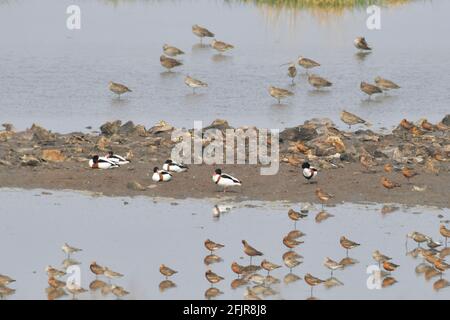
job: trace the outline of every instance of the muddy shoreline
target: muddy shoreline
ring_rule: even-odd
[[[414,124],[415,131],[398,126],[392,133],[385,134],[377,133],[361,127],[348,131],[339,131],[330,121],[316,119],[299,126],[284,130],[280,135],[280,167],[278,173],[272,176],[261,176],[259,165],[221,165],[222,170],[243,180],[243,186],[223,193],[211,180],[213,169],[219,166],[205,165],[190,165],[187,172],[174,174],[174,179],[167,183],[154,183],[151,179],[151,169],[162,164],[169,156],[174,143],[170,138],[172,127],[166,123],[160,123],[149,129],[130,123],[113,122],[103,125],[99,133],[81,133],[57,134],[35,125],[26,131],[15,132],[11,126],[5,126],[5,130],[0,131],[0,188],[12,188],[61,190],[66,189],[95,192],[110,196],[135,196],[164,197],[177,199],[190,198],[209,198],[226,199],[231,198],[235,201],[257,200],[266,201],[317,202],[315,191],[317,186],[336,196],[328,203],[359,202],[395,203],[407,205],[426,205],[450,208],[450,130],[436,130],[426,131],[421,129],[419,121]],[[128,154],[132,163],[112,170],[94,170],[88,167],[88,158],[95,154],[105,155],[108,149],[123,155]],[[301,174],[301,164],[305,159],[320,169],[317,183],[308,184]],[[408,182],[399,169],[406,166],[420,174]],[[380,182],[382,176],[401,184],[400,188],[385,189]],[[227,121],[217,120],[210,127],[222,130],[229,127]],[[392,164],[395,169],[389,173],[384,171],[384,164]]]

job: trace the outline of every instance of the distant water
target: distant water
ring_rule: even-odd
[[[233,126],[254,125],[271,128],[282,128],[298,124],[313,117],[329,117],[339,123],[339,113],[343,108],[369,120],[376,128],[392,126],[405,117],[412,119],[426,117],[434,123],[450,112],[448,84],[450,80],[450,42],[446,40],[450,31],[450,2],[445,0],[427,1],[413,1],[409,4],[382,9],[382,30],[370,31],[365,27],[366,13],[364,8],[326,14],[319,10],[294,11],[229,1],[77,1],[81,8],[82,28],[79,32],[66,29],[66,8],[74,2],[67,0],[9,0],[0,2],[0,122],[13,122],[21,130],[35,122],[54,130],[64,132],[82,130],[87,126],[97,127],[106,121],[115,119],[130,120],[149,126],[162,119],[180,127],[192,127],[194,119],[209,123],[216,118],[226,118]],[[298,76],[296,87],[290,87],[290,81],[282,64],[296,59],[300,55],[313,58],[323,65],[315,71],[335,83],[330,90],[319,92],[312,91],[304,76]],[[401,90],[367,103],[359,88],[360,81],[372,81],[378,75],[393,80],[402,86]],[[198,40],[191,32],[191,26],[196,23],[206,26],[216,33],[217,38],[235,45],[235,50],[219,56],[209,48],[199,46]],[[184,49],[183,66],[170,75],[160,66],[159,58],[164,42]],[[290,88],[296,94],[281,107],[268,95],[267,88],[271,85]],[[135,91],[118,100],[106,87],[110,80],[127,84]],[[193,95],[183,82],[185,73],[209,83],[209,87]],[[363,34],[375,50],[365,57],[358,56],[352,39]]]
[[[60,268],[65,255],[60,248],[65,241],[84,250],[71,256],[80,262],[81,284],[85,289],[96,278],[89,270],[89,264],[94,260],[124,274],[124,278],[112,282],[132,292],[128,298],[139,299],[204,299],[204,293],[210,286],[204,275],[207,268],[202,261],[208,253],[203,244],[206,237],[226,245],[217,253],[224,261],[209,266],[212,270],[226,279],[215,286],[225,293],[218,298],[243,299],[245,286],[234,290],[229,286],[236,277],[229,268],[233,261],[246,265],[250,260],[243,254],[241,240],[245,239],[264,253],[264,258],[282,265],[282,254],[288,250],[282,243],[282,238],[295,227],[287,215],[288,208],[300,209],[300,204],[252,202],[238,204],[215,200],[154,200],[150,198],[122,198],[94,197],[83,193],[61,192],[42,194],[42,190],[1,189],[0,194],[1,211],[0,216],[0,247],[2,258],[0,273],[10,275],[18,281],[10,286],[18,291],[8,299],[46,299],[47,278],[44,269],[48,264]],[[303,278],[308,271],[319,278],[327,278],[331,274],[322,264],[325,257],[339,260],[345,257],[345,250],[339,246],[339,238],[343,235],[362,244],[348,254],[360,264],[333,273],[345,285],[329,289],[322,287],[314,288],[314,296],[323,299],[449,299],[450,287],[439,292],[433,291],[433,284],[439,277],[426,281],[423,276],[415,273],[415,267],[423,261],[420,257],[415,259],[405,254],[418,246],[414,242],[405,243],[405,235],[415,229],[441,241],[438,229],[440,220],[449,220],[449,209],[415,208],[403,208],[389,214],[380,213],[381,206],[376,204],[343,204],[325,209],[335,216],[319,224],[313,219],[320,210],[320,206],[311,209],[307,218],[297,223],[297,228],[307,234],[296,251],[304,257],[304,263],[294,269],[293,273]],[[376,248],[391,257],[401,267],[391,275],[399,282],[391,287],[371,290],[367,288],[367,267],[374,264],[371,255]],[[304,299],[310,296],[310,289],[303,280],[286,285],[283,280],[289,271],[285,266],[271,273],[282,282],[271,286],[276,293],[268,299]],[[163,278],[157,270],[161,262],[179,271],[172,279],[178,286],[161,293],[158,288]],[[81,295],[79,299],[112,299],[112,297],[90,292]],[[218,217],[213,216],[214,205],[223,211]],[[259,264],[262,258],[252,260]],[[450,280],[445,274],[444,279]]]

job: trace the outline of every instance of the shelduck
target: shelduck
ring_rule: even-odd
[[[188,170],[188,167],[184,165],[173,161],[169,159],[165,161],[162,167],[163,170],[171,172],[183,172]]]
[[[302,165],[302,173],[305,179],[306,179],[309,181],[310,181],[317,176],[318,172],[318,171],[315,167],[309,166],[311,165],[307,162],[304,162]]]
[[[113,151],[109,151],[107,155],[104,158],[119,165],[124,165],[130,163],[131,161],[119,155],[113,153]]]
[[[89,161],[89,166],[94,169],[106,169],[115,168],[119,167],[119,164],[107,159],[107,158],[97,156],[99,155],[94,155]]]
[[[156,166],[153,171],[152,180],[156,182],[166,182],[171,180],[172,178],[172,176],[168,171],[164,170],[159,170],[158,166],[157,168]]]
[[[233,186],[241,186],[242,182],[238,179],[230,175],[223,173],[222,173],[221,169],[216,169],[214,174],[212,177],[213,182],[218,185],[224,187],[224,192],[226,192],[226,187]]]

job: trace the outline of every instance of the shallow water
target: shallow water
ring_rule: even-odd
[[[232,1],[78,1],[82,11],[81,31],[66,30],[66,8],[74,2],[67,0],[0,1],[0,37],[2,41],[0,52],[0,121],[13,123],[21,130],[35,122],[59,132],[77,131],[89,126],[96,128],[105,121],[114,119],[131,120],[149,126],[162,119],[180,127],[193,127],[193,120],[203,120],[207,125],[215,118],[226,118],[233,126],[254,125],[271,128],[282,128],[299,124],[310,118],[327,116],[338,122],[340,110],[344,108],[369,120],[376,128],[392,126],[405,117],[416,119],[427,117],[433,122],[441,119],[449,110],[448,103],[450,96],[446,83],[450,82],[449,43],[446,39],[450,30],[450,2],[445,0],[429,1],[413,1],[408,4],[382,9],[381,31],[370,31],[365,27],[366,11],[361,8],[328,13],[318,10],[289,10]],[[298,77],[296,86],[291,88],[296,94],[279,106],[267,93],[269,85],[289,87],[290,81],[282,64],[296,59],[299,55],[313,58],[323,65],[315,71],[335,83],[331,89],[318,92],[311,90],[304,75]],[[403,86],[401,90],[368,102],[359,89],[360,80],[371,81],[378,75],[391,79]],[[199,46],[198,40],[191,32],[191,26],[196,23],[206,26],[216,33],[218,39],[234,44],[236,48],[227,54],[218,55],[209,48]],[[166,73],[158,61],[164,42],[185,50],[184,65],[173,73]],[[193,95],[183,82],[185,73],[209,82],[209,87]],[[353,38],[364,34],[375,50],[367,56],[359,56],[353,46]],[[134,92],[118,100],[106,88],[110,80],[127,84]]]
[[[235,204],[210,200],[154,200],[150,198],[111,198],[71,192],[52,192],[44,195],[40,190],[1,189],[0,194],[1,209],[0,242],[2,257],[0,273],[10,275],[18,281],[10,286],[18,291],[8,299],[46,299],[47,278],[44,269],[49,264],[59,268],[65,256],[60,247],[65,241],[84,250],[71,256],[81,262],[81,283],[86,289],[95,278],[89,271],[89,263],[94,260],[124,274],[124,278],[114,281],[132,293],[126,298],[141,299],[204,299],[204,293],[210,286],[203,275],[207,268],[202,261],[208,253],[202,243],[207,238],[223,243],[226,247],[217,252],[224,262],[211,265],[211,269],[226,279],[215,286],[225,293],[218,299],[243,299],[246,286],[232,290],[229,285],[235,277],[229,268],[232,261],[247,265],[249,257],[243,257],[241,240],[245,239],[265,254],[264,258],[276,263],[282,264],[281,254],[287,251],[280,239],[295,227],[286,214],[290,205],[285,203],[264,203],[260,202]],[[330,272],[321,264],[326,256],[339,260],[345,257],[345,250],[339,246],[339,237],[343,235],[363,244],[350,252],[350,256],[361,263],[336,272],[335,277],[345,284],[331,289],[320,287],[314,288],[314,296],[323,299],[450,299],[450,287],[437,292],[433,290],[433,284],[439,277],[426,281],[422,275],[418,276],[414,270],[422,259],[407,256],[406,252],[417,247],[411,241],[405,248],[405,235],[415,229],[441,241],[438,231],[439,221],[450,219],[450,211],[446,209],[418,208],[401,208],[393,213],[382,215],[378,204],[344,204],[325,209],[335,216],[318,224],[313,220],[320,207],[311,209],[308,218],[298,223],[297,228],[307,234],[296,251],[304,256],[304,263],[294,269],[293,273],[303,278],[307,271],[320,278],[329,278]],[[366,268],[373,264],[371,254],[376,248],[390,256],[400,267],[393,275],[399,282],[388,288],[368,290]],[[282,280],[289,271],[285,266],[271,273],[283,282],[271,287],[278,293],[269,299],[304,299],[310,297],[310,289],[303,280],[285,285]],[[158,285],[163,279],[157,269],[162,262],[179,271],[172,279],[178,285],[161,293]],[[90,292],[80,295],[78,299],[112,299],[112,297]],[[215,205],[229,210],[214,218],[212,209]],[[297,210],[301,204],[293,204]],[[259,257],[254,263],[261,262]]]

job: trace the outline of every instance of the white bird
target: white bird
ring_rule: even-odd
[[[131,161],[119,155],[115,154],[111,151],[109,151],[107,155],[103,158],[105,158],[111,162],[114,162],[115,164],[122,165],[130,163]]]
[[[109,159],[102,157],[97,156],[99,155],[94,155],[89,161],[89,166],[94,169],[106,169],[115,168],[119,167],[119,164],[116,163],[111,160],[107,160]]]
[[[241,186],[242,182],[238,179],[230,175],[223,173],[222,173],[221,169],[216,169],[214,174],[212,177],[213,182],[218,185],[224,187],[224,192],[226,192],[226,187],[233,186]]]
[[[309,181],[310,181],[317,176],[318,172],[318,170],[310,165],[308,162],[304,162],[302,165],[302,173],[305,179],[306,179]]]
[[[177,172],[183,172],[188,170],[188,167],[184,165],[173,161],[169,159],[167,160],[166,160],[162,167],[162,169],[166,171]]]
[[[166,182],[171,180],[172,179],[172,175],[167,171],[163,170],[159,170],[158,166],[157,168],[156,166],[153,171],[152,180],[156,182]]]

